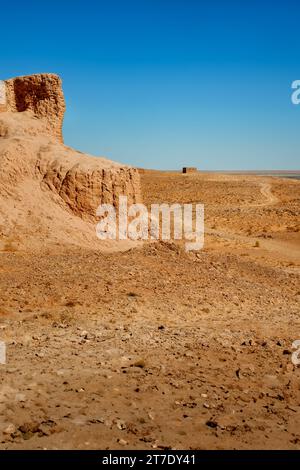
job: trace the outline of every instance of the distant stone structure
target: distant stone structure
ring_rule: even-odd
[[[183,167],[182,172],[183,174],[192,173],[196,173],[198,171],[196,167]]]

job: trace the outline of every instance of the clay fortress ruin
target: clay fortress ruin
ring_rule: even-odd
[[[43,244],[47,240],[54,243],[67,242],[73,244],[88,244],[101,243],[95,238],[94,227],[97,206],[105,203],[118,204],[119,195],[127,195],[129,203],[140,202],[140,183],[138,170],[100,157],[95,158],[64,145],[62,130],[65,107],[65,102],[61,80],[56,74],[39,74],[9,79],[1,82],[2,92],[0,103],[0,239],[7,241],[13,239],[16,244],[30,244],[30,240]]]

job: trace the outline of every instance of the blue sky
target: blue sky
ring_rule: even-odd
[[[300,77],[300,55],[299,38],[300,4],[298,0],[273,1],[261,0],[138,0],[69,0],[37,1],[33,0],[8,2],[0,0],[1,14],[1,45],[0,78],[5,79],[13,76],[44,72],[58,73],[62,78],[67,103],[64,130],[66,144],[96,155],[103,155],[118,161],[147,168],[175,169],[185,165],[196,166],[200,169],[300,169],[300,107],[291,103],[291,83]]]

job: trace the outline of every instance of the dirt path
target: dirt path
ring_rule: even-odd
[[[277,197],[273,195],[271,188],[271,184],[269,183],[263,182],[265,183],[260,183],[260,189],[261,193],[265,198],[265,200],[263,204],[261,205],[266,206],[275,204],[279,201]]]
[[[300,262],[300,250],[293,244],[288,242],[277,240],[263,240],[259,239],[259,248],[267,251],[279,253],[277,254],[284,256],[285,259],[296,262]],[[257,237],[246,236],[227,231],[222,231],[214,229],[208,228],[205,232],[205,234],[214,236],[219,237],[226,240],[237,241],[246,245],[253,247],[258,240]]]
[[[300,262],[300,249],[293,244],[285,241],[278,240],[260,239],[259,242],[259,247],[264,250],[271,252],[275,252],[294,262]],[[237,241],[244,244],[254,246],[257,241],[257,237],[241,235],[230,231],[219,230],[208,227],[205,231],[206,234],[216,236],[226,240]],[[251,207],[266,207],[280,202],[278,198],[273,194],[271,184],[267,182],[260,182],[260,192],[266,199],[260,203],[255,203],[247,205],[244,209]]]

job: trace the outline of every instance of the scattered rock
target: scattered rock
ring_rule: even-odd
[[[12,424],[10,424],[4,429],[3,434],[7,435],[11,435],[15,433],[16,431],[17,430],[15,425],[11,423]]]
[[[118,420],[117,423],[117,428],[121,430],[125,430],[127,426],[126,427],[126,423],[122,420]]]
[[[217,428],[218,424],[216,421],[212,420],[208,420],[206,423],[207,426],[213,428]]]
[[[126,446],[128,443],[126,440],[122,439],[118,439],[118,443],[123,446]]]
[[[133,367],[144,368],[145,368],[146,364],[144,359],[139,359],[130,365]]]

